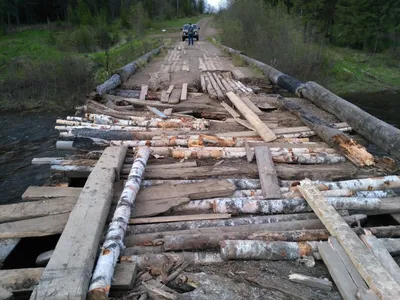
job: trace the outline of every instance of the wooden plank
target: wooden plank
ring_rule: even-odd
[[[186,101],[188,98],[188,84],[186,83],[185,82],[182,86],[182,90],[180,100],[182,101]]]
[[[141,88],[141,90],[139,98],[141,100],[145,100],[148,92],[148,85],[142,85]]]
[[[32,164],[35,165],[47,165],[51,163],[52,161],[57,160],[61,160],[65,158],[63,157],[46,157],[42,158],[33,158],[32,160]]]
[[[272,160],[272,156],[270,151],[268,147],[255,147],[254,149],[258,168],[259,172],[259,176],[262,190],[262,194],[265,199],[281,199],[282,195],[280,189],[277,174]]]
[[[136,278],[137,270],[136,264],[135,262],[131,262],[125,261],[126,262],[116,264],[112,284],[112,289],[115,290],[131,290],[133,287]]]
[[[166,93],[167,93],[168,96],[171,94],[174,88],[174,85],[170,85]]]
[[[248,97],[241,97],[242,101],[257,115],[262,115],[265,113],[259,109]]]
[[[94,263],[99,247],[100,240],[110,208],[113,196],[113,183],[118,179],[118,175],[124,161],[127,149],[126,147],[109,147],[104,150],[102,155],[90,175],[79,197],[76,205],[70,216],[53,254],[43,274],[39,284],[32,294],[31,299],[43,300],[48,299],[85,299],[88,288],[90,277],[93,269]]]
[[[192,161],[194,162],[188,162],[169,164],[146,165],[146,170],[150,170],[167,169],[184,168],[193,167],[197,167],[197,161]]]
[[[400,283],[400,268],[397,263],[385,247],[375,236],[371,235],[361,235],[361,239],[371,252],[375,255],[382,265],[389,273],[397,283]]]
[[[67,198],[61,198],[49,199],[38,201],[18,203],[16,204],[2,205],[0,212],[0,223],[11,222],[30,219],[47,216],[53,215],[57,215],[71,212],[77,201],[77,197],[69,197]]]
[[[181,93],[181,89],[174,89],[171,94],[168,101],[169,104],[178,104],[180,101]]]
[[[37,237],[58,234],[62,232],[68,220],[69,213],[64,214],[56,215],[32,219],[13,222],[0,224],[0,239],[16,238]]]
[[[234,119],[239,118],[241,117],[239,113],[238,113],[232,108],[227,104],[225,102],[221,102],[221,106],[223,106]]]
[[[324,224],[330,233],[338,239],[355,266],[370,288],[383,299],[400,299],[400,286],[380,263],[376,257],[371,253],[354,232],[332,206],[327,201],[321,194],[317,187],[312,184],[310,180],[303,180],[298,188],[308,203]]]
[[[332,278],[335,284],[344,300],[357,300],[356,294],[358,290],[354,282],[348,273],[346,267],[343,262],[338,255],[331,246],[327,243],[320,243],[318,246],[318,250],[324,262],[327,267]]]
[[[307,286],[327,291],[331,291],[333,286],[331,281],[319,278],[308,276],[306,275],[293,273],[289,275],[289,279],[290,281],[306,285]]]
[[[169,108],[165,109],[163,113],[167,116],[170,116],[172,113],[173,109],[172,108]],[[168,98],[167,101],[168,103]]]
[[[218,197],[227,197],[232,195],[236,189],[234,185],[228,181],[224,180],[206,180],[208,181],[201,182],[191,183],[179,185],[171,185],[167,184],[149,187],[140,189],[140,190],[136,198],[136,203],[141,202],[145,202],[162,199],[169,198],[174,198],[187,197],[192,200],[211,198]]]
[[[276,135],[271,131],[266,124],[262,122],[256,114],[236,95],[232,92],[228,92],[226,95],[235,106],[240,112],[249,122],[257,131],[258,134],[262,137],[264,141],[268,142],[276,139]]]
[[[24,193],[22,196],[22,200],[27,201],[37,200],[41,200],[45,198],[50,199],[57,198],[74,197],[79,197],[79,196],[83,188],[62,187],[30,186]]]
[[[1,286],[12,291],[22,290],[32,290],[38,283],[40,279],[44,269],[42,268],[27,268],[23,269],[0,270],[0,286]]]
[[[168,198],[146,202],[143,201],[135,203],[135,209],[131,217],[149,217],[158,215],[167,212],[173,208],[190,202],[190,199],[186,197],[181,197],[179,198]]]
[[[7,258],[12,251],[13,251],[20,241],[20,239],[1,239],[0,242],[0,270],[2,267],[3,263]]]
[[[239,118],[235,118],[234,120],[239,124],[247,128],[248,129],[253,131],[256,132],[255,128],[247,121]],[[257,134],[258,136],[258,133]]]
[[[170,93],[169,95],[167,92],[168,91],[163,90],[161,93],[160,101],[163,103],[168,103]]]
[[[245,144],[246,154],[247,162],[252,162],[255,156],[255,152],[254,147],[255,146],[251,147],[248,141],[246,139]]]
[[[229,219],[231,218],[231,214],[200,214],[198,215],[189,215],[171,216],[161,217],[139,218],[130,219],[129,224],[132,225],[144,224],[163,223],[176,222],[189,221],[206,220]]]
[[[354,265],[351,261],[349,257],[346,253],[344,249],[337,239],[336,237],[329,237],[329,242],[340,258],[345,266],[350,276],[353,280],[358,289],[363,288],[367,289],[368,288],[364,280],[358,272]]]
[[[169,117],[167,116],[159,110],[157,108],[149,106],[147,106],[145,107],[160,118],[162,119],[166,119]]]

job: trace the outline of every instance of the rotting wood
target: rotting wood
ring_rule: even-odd
[[[232,117],[236,119],[236,118],[240,118],[241,117],[240,114],[239,114],[232,108],[227,104],[225,102],[221,102],[221,106],[225,108]]]
[[[139,95],[139,100],[145,100],[148,92],[148,85],[142,85],[141,88],[140,97]]]
[[[302,122],[315,132],[326,142],[335,148],[355,164],[360,167],[371,166],[375,164],[373,156],[361,145],[344,133],[332,127],[326,122],[313,115],[292,101],[282,97],[277,98],[282,102],[284,106],[297,116],[299,117]]]
[[[173,198],[167,198],[155,200],[147,202],[137,202],[135,205],[135,209],[131,217],[146,217],[155,216],[164,213],[168,212],[172,209],[178,206],[186,204],[190,202],[190,199],[187,197],[177,197]]]
[[[199,215],[192,215],[172,216],[156,217],[140,218],[136,218],[130,219],[129,223],[130,225],[153,224],[151,227],[155,227],[159,223],[167,223],[172,222],[176,223],[183,222],[186,224],[186,222],[204,220],[228,219],[232,218],[231,217],[231,214],[201,214]]]
[[[371,233],[366,230],[366,235],[361,235],[361,239],[371,252],[375,255],[378,260],[382,265],[389,273],[398,284],[400,283],[400,268],[396,261],[393,258],[385,247],[375,236],[371,235]]]
[[[213,76],[210,72],[207,72],[208,78],[212,86],[216,93],[218,100],[222,101],[225,98],[224,95],[221,90],[218,84]]]
[[[215,90],[207,73],[203,73],[204,78],[208,94],[209,94],[210,98],[215,100],[218,99],[218,96]]]
[[[264,141],[269,142],[276,139],[276,135],[259,119],[257,115],[252,112],[243,102],[243,101],[232,92],[227,92],[227,96],[230,100],[242,114],[250,123],[256,129],[258,134],[262,137]]]
[[[400,286],[381,265],[375,256],[371,253],[357,236],[338,214],[334,208],[321,196],[319,190],[308,180],[304,180],[298,188],[315,212],[320,218],[332,235],[336,236],[355,266],[372,290],[378,294],[383,299],[395,299],[400,298]]]
[[[318,246],[318,250],[324,262],[327,267],[332,278],[335,284],[344,300],[357,300],[356,295],[358,289],[347,271],[346,267],[341,259],[332,247],[327,243],[320,243]]]
[[[148,159],[150,155],[150,151],[148,147],[139,148],[127,180],[126,182],[111,223],[110,224],[94,271],[92,276],[88,294],[88,299],[100,299],[107,298],[110,290],[111,284],[115,269],[116,264],[121,252],[122,244],[125,234],[126,228],[129,222],[133,206],[140,188],[142,178]]]
[[[160,101],[163,103],[168,103],[169,97],[171,95],[166,92],[168,91],[163,90],[162,89]]]
[[[54,252],[42,276],[40,283],[35,289],[31,296],[32,300],[36,299],[75,298],[79,299],[85,297],[89,284],[90,276],[92,272],[97,251],[101,236],[113,197],[113,183],[119,176],[119,171],[123,163],[127,149],[124,147],[109,147],[103,153],[95,167],[95,169],[90,175],[79,197],[76,205],[69,218],[69,221],[65,227]]]
[[[67,197],[79,197],[79,196],[83,188],[63,187],[57,187],[37,186],[31,186],[27,188],[22,196],[22,201],[31,201],[45,198],[50,199],[54,199]]]
[[[262,195],[264,199],[279,199],[282,195],[280,189],[277,175],[272,158],[272,156],[269,147],[255,147],[255,153],[259,175],[262,191]]]
[[[354,282],[358,289],[363,288],[367,288],[367,286],[364,280],[359,273],[352,262],[342,246],[336,237],[329,237],[329,240],[328,238],[329,243],[340,258],[347,270],[350,276]]]
[[[157,116],[162,119],[166,119],[169,117],[163,113],[156,108],[155,107],[147,106],[146,107],[146,108]]]
[[[0,270],[0,286],[6,289],[11,291],[26,290],[30,291],[38,284],[44,269],[42,268],[27,268],[23,269]]]
[[[168,292],[164,291],[163,290],[145,282],[142,282],[142,284],[148,291],[156,294],[166,299],[173,300],[179,299],[174,295]]]
[[[168,103],[171,104],[176,104],[180,102],[181,95],[182,91],[181,89],[174,89],[170,95],[169,98]]]
[[[314,288],[321,289],[319,290],[331,291],[333,286],[332,282],[327,279],[323,279],[300,274],[293,273],[289,275],[289,281],[301,284]]]
[[[241,97],[242,101],[257,115],[259,115],[259,116],[264,114],[264,112],[259,109],[249,98],[244,96],[245,97]]]
[[[183,86],[182,87],[180,99],[182,101],[186,101],[188,98],[188,85],[189,84],[185,83],[181,85]]]

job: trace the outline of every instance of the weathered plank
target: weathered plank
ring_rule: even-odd
[[[268,147],[255,147],[255,154],[258,168],[259,172],[259,176],[262,190],[262,194],[265,199],[280,199],[282,196],[278,180],[277,173],[274,166],[271,153]]]
[[[363,288],[367,289],[367,286],[364,280],[358,272],[354,265],[351,261],[349,257],[346,253],[344,249],[337,239],[338,238],[330,236],[328,241],[342,261],[346,268],[349,274],[353,280],[357,288]]]
[[[20,241],[20,239],[1,239],[0,242],[0,270],[2,267],[3,263],[7,258],[12,251],[13,251]]]
[[[114,275],[112,283],[112,289],[115,290],[128,290],[132,289],[134,282],[136,278],[137,270],[136,263],[134,262],[126,262],[122,263],[117,263],[115,269]]]
[[[189,203],[190,199],[187,197],[180,197],[178,198],[168,198],[155,200],[147,202],[143,201],[135,203],[135,209],[131,217],[149,217],[158,215],[167,212],[173,208],[177,206]]]
[[[248,129],[253,131],[256,132],[256,129],[247,121],[240,118],[235,118],[234,120],[239,124],[243,126]]]
[[[171,95],[166,92],[168,91],[163,90],[161,93],[160,101],[163,103],[168,103],[169,97]]]
[[[156,108],[155,107],[147,106],[145,107],[160,118],[162,119],[166,119],[169,117],[166,115],[162,112]]]
[[[62,187],[30,186],[24,193],[22,196],[22,200],[26,201],[41,200],[45,198],[47,199],[66,198],[73,197],[75,198],[79,196],[83,188]]]
[[[400,299],[400,286],[380,263],[376,257],[371,253],[354,232],[344,221],[342,217],[337,212],[326,200],[321,194],[317,187],[308,180],[304,180],[298,188],[304,197],[332,235],[336,236],[357,269],[371,289],[375,292],[383,299]]]
[[[168,102],[170,104],[178,104],[180,101],[181,93],[181,89],[174,89],[170,95]]]
[[[232,108],[227,104],[225,102],[221,102],[221,106],[225,108],[227,111],[234,119],[239,118],[242,116],[238,113]]]
[[[324,262],[328,269],[331,276],[344,300],[357,300],[356,294],[358,290],[357,287],[347,271],[346,267],[341,259],[332,247],[327,243],[322,243],[318,245],[318,250]]]
[[[182,101],[186,101],[188,98],[188,85],[189,84],[185,83],[182,85],[182,89],[180,99]]]
[[[226,95],[235,106],[241,113],[257,131],[258,134],[262,137],[264,141],[268,142],[276,139],[276,135],[271,131],[266,124],[262,122],[259,118],[241,99],[236,95],[232,92],[228,92]]]
[[[160,223],[179,222],[185,221],[208,220],[227,219],[231,218],[231,214],[202,214],[198,215],[190,215],[170,216],[160,217],[138,218],[134,218],[129,221],[129,225],[146,224]]]
[[[323,279],[309,276],[301,274],[296,274],[294,273],[289,275],[289,279],[290,281],[306,285],[307,286],[315,288],[322,290],[328,291],[332,290],[332,282],[328,280]]]
[[[26,269],[18,269],[4,270],[0,270],[0,286],[12,291],[23,290],[32,290],[38,283],[44,269],[42,268],[28,268]]]
[[[178,185],[171,185],[167,184],[150,187],[141,189],[137,197],[136,202],[145,202],[162,199],[171,198],[187,197],[192,200],[219,197],[231,196],[236,189],[234,185],[228,181],[224,180],[206,180],[208,181],[201,182]]]
[[[71,212],[77,201],[77,197],[70,197],[62,199],[58,198],[53,199],[29,202],[18,203],[16,204],[2,205],[0,212],[0,223],[11,222],[36,218],[46,216],[62,214]]]
[[[259,109],[248,97],[241,97],[242,101],[257,115],[262,115],[265,113]]]
[[[167,91],[166,92],[168,96],[171,94],[174,88],[174,85],[170,85]]]
[[[148,92],[148,85],[142,85],[141,88],[141,90],[139,98],[141,100],[145,100]]]
[[[100,240],[111,204],[113,196],[113,184],[116,180],[125,158],[127,148],[123,147],[108,147],[103,153],[89,177],[73,211],[72,211],[67,224],[58,242],[55,250],[43,274],[39,284],[32,294],[31,300],[58,299],[84,299],[88,289],[89,281],[93,268],[95,259],[98,249]]]
[[[193,167],[197,167],[197,162],[195,161],[191,162],[187,162],[170,164],[164,164],[148,165],[146,166],[146,170],[150,170],[167,169],[184,168]]]

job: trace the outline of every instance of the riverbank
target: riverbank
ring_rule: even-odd
[[[114,28],[110,35],[113,45],[106,51],[101,48],[100,37],[95,37],[96,45],[92,47],[88,44],[87,49],[93,49],[93,52],[83,51],[77,47],[78,41],[87,41],[91,34],[101,36],[101,31],[96,28],[45,28],[35,28],[13,33],[6,36],[0,36],[0,112],[33,111],[67,111],[85,102],[86,95],[98,84],[108,78],[113,71],[157,47],[164,42],[163,36],[154,36],[155,33],[161,33],[179,30],[179,26],[189,22],[196,23],[205,16],[202,15],[192,17],[167,21],[152,21],[151,26],[144,36],[135,36],[134,31],[120,28]],[[65,37],[73,37],[73,42],[69,43],[69,47],[62,48]]]

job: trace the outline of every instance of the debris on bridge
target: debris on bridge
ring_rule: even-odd
[[[268,77],[253,79],[248,68],[235,68],[231,60],[210,43],[198,42],[193,49],[180,42],[170,48],[164,59],[156,58],[149,69],[140,69],[138,60],[122,68],[96,90],[86,105],[77,108],[76,114],[56,121],[55,128],[61,136],[56,146],[66,154],[62,157],[35,158],[32,163],[40,166],[47,165],[56,179],[48,186],[28,187],[20,203],[3,205],[0,214],[0,260],[5,262],[24,239],[61,235],[55,248],[41,256],[37,267],[0,270],[0,294],[32,292],[31,299],[103,299],[113,296],[122,299],[181,299],[182,294],[195,295],[199,287],[210,284],[201,274],[214,267],[212,277],[223,287],[235,280],[255,288],[269,289],[280,299],[288,296],[303,299],[316,288],[320,291],[315,299],[337,298],[360,299],[357,295],[368,295],[374,299],[400,299],[400,283],[397,274],[398,267],[392,257],[400,252],[400,199],[395,192],[400,186],[397,167],[399,131],[361,112],[353,119],[348,115],[357,110],[346,103],[349,111],[339,112],[342,100],[312,83],[303,85],[271,67],[239,54],[263,70]],[[378,157],[369,152],[368,143],[375,143],[394,156]],[[265,270],[255,264],[269,264],[271,285],[260,277]],[[281,278],[271,276],[274,260],[282,262]],[[312,271],[315,261],[326,266],[324,275]],[[139,59],[144,62],[161,51],[162,46]],[[382,124],[382,136],[366,131]],[[378,215],[385,216],[387,222],[372,222]],[[301,95],[308,99],[289,97],[287,91]],[[389,141],[388,136],[394,139],[393,145],[381,146]],[[361,129],[360,122],[374,121]],[[299,268],[300,261],[312,262]]]

